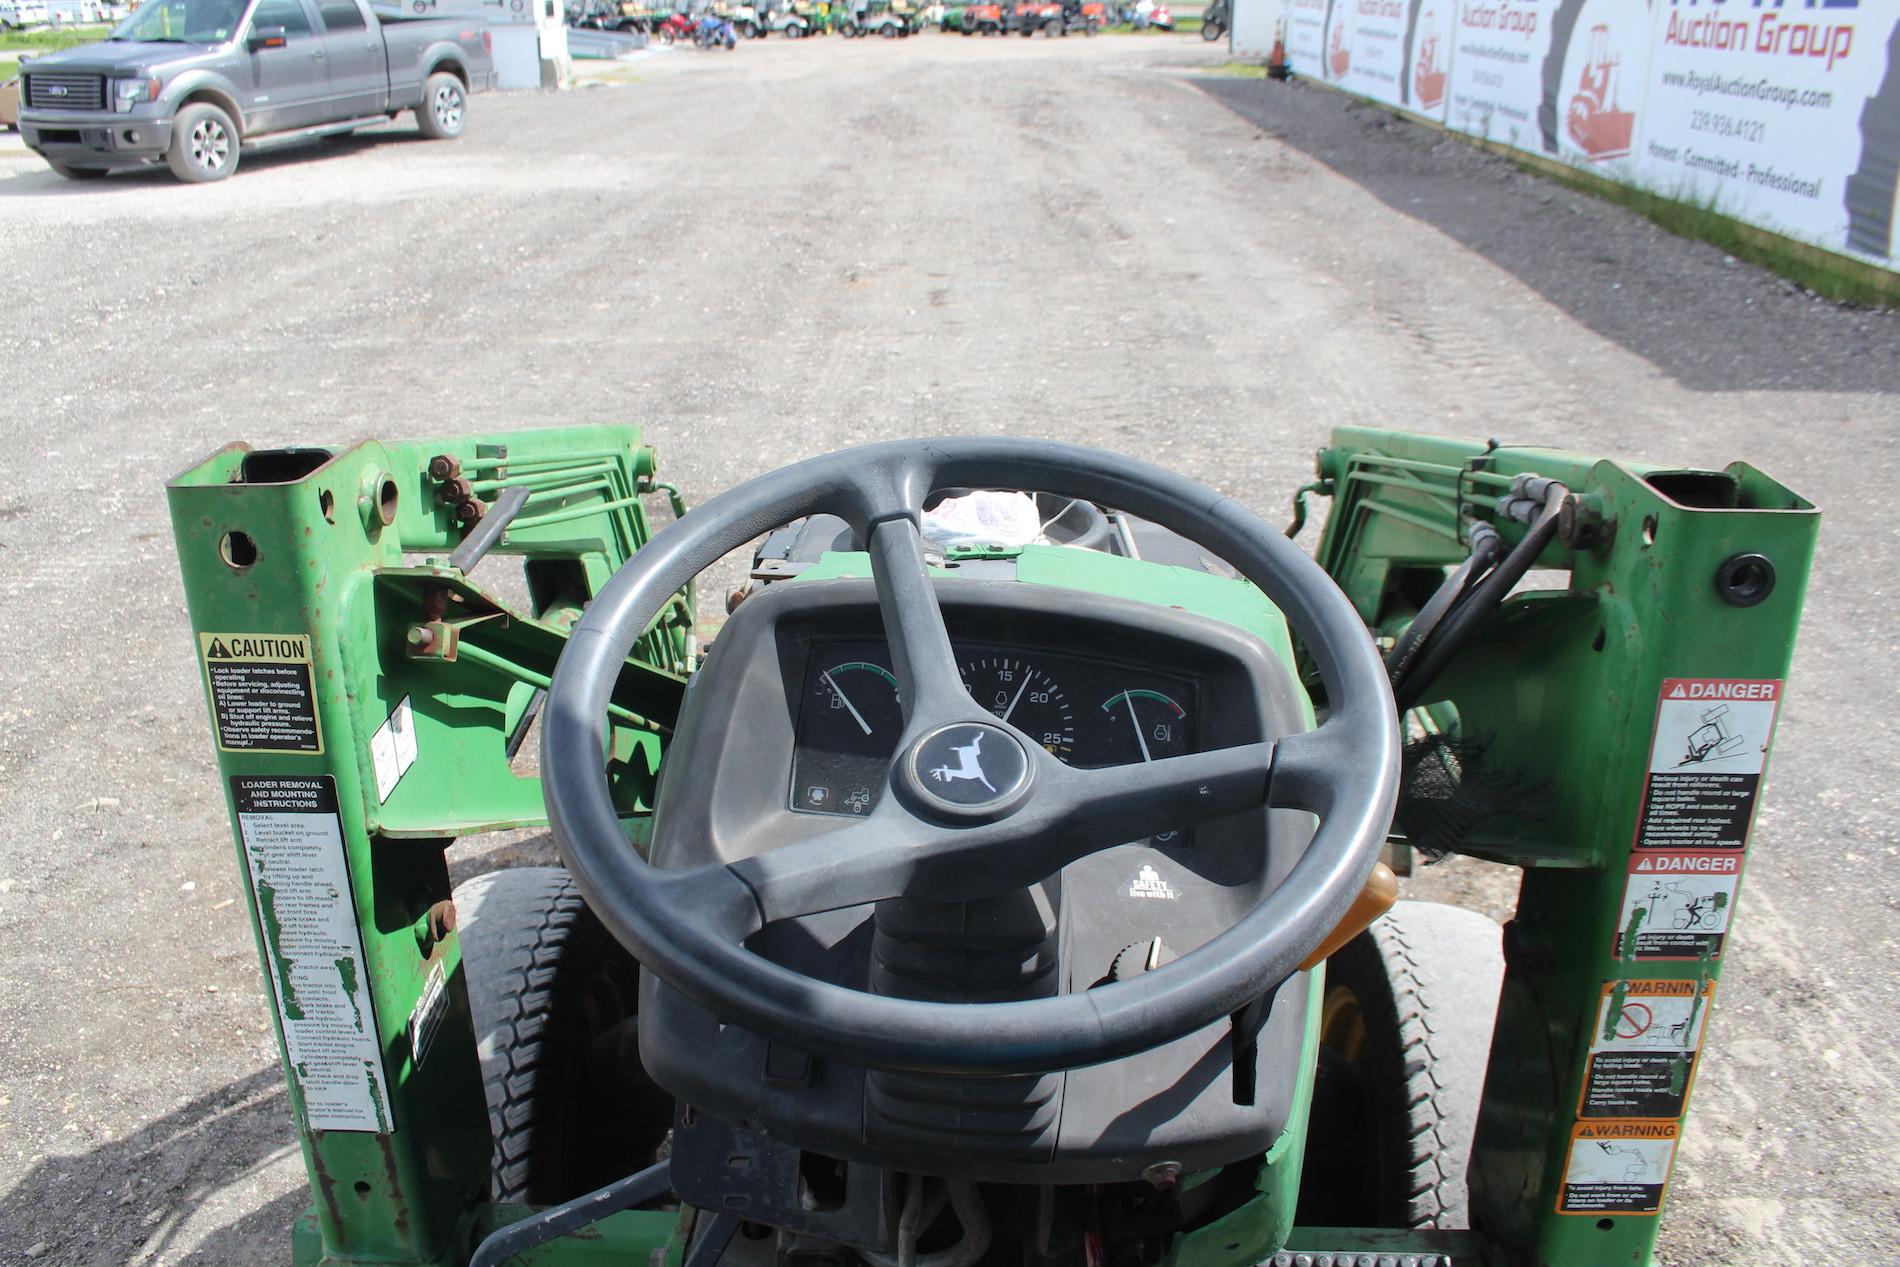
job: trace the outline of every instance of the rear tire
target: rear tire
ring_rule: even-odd
[[[76,167],[48,159],[48,165],[56,173],[66,179],[76,181],[84,181],[102,178],[107,175],[107,169]]]
[[[204,102],[186,105],[176,116],[165,160],[176,178],[187,183],[206,183],[225,179],[237,169],[240,158],[240,139],[237,127],[228,114],[217,106]]]
[[[429,76],[425,84],[422,100],[415,111],[418,129],[424,137],[433,140],[444,140],[458,138],[466,127],[467,91],[458,77],[447,72],[438,72]]]
[[[478,875],[456,889],[457,924],[491,1127],[493,1200],[548,1205],[582,1194],[651,1163],[671,1123],[671,1101],[645,1077],[637,1059],[637,964],[595,919],[568,873],[562,868],[523,868]]]
[[[1462,1229],[1470,1226],[1467,1172],[1502,980],[1501,929],[1490,919],[1458,907],[1403,901],[1328,961],[1321,1025],[1321,1052],[1297,1219],[1301,1224]]]

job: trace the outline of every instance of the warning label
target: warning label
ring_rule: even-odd
[[[369,994],[333,780],[328,776],[296,777],[233,776],[229,781],[269,963],[269,974],[294,1079],[300,1091],[310,1129],[387,1132],[393,1129],[377,1031]]]
[[[1712,1001],[1714,982],[1638,980],[1604,983],[1578,1114],[1580,1118],[1675,1119],[1682,1115]]]
[[[1745,849],[1778,709],[1782,683],[1776,680],[1697,679],[1669,678],[1662,685],[1642,809],[1635,844],[1644,849]]]
[[[413,764],[418,754],[411,697],[405,695],[372,737],[370,747],[379,801],[385,803],[402,777]]]
[[[314,699],[308,636],[213,633],[199,633],[201,655],[210,687],[219,748],[228,751],[322,752],[322,744]]]
[[[1675,1122],[1579,1123],[1575,1124],[1556,1211],[1565,1214],[1648,1214],[1659,1212],[1673,1162],[1680,1125]]]
[[[1614,955],[1628,959],[1694,959],[1720,957],[1740,878],[1742,857],[1733,853],[1651,853],[1632,854]]]

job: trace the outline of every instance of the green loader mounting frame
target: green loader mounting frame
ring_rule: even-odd
[[[528,731],[572,625],[595,592],[650,536],[644,500],[659,493],[683,514],[678,492],[654,479],[654,456],[631,427],[579,427],[328,449],[224,450],[172,481],[167,494],[256,936],[315,1205],[295,1226],[296,1263],[464,1263],[478,1236],[520,1211],[488,1206],[489,1130],[462,973],[445,847],[463,835],[546,823]],[[693,653],[693,594],[684,590],[640,643],[611,707],[613,783],[637,841]],[[617,1214],[585,1248],[647,1254],[672,1242],[674,1215]]]
[[[1473,1215],[1492,1256],[1505,1263],[1566,1265],[1649,1264],[1746,860],[1747,845],[1819,530],[1813,505],[1745,463],[1694,471],[1375,429],[1341,429],[1319,457],[1316,490],[1334,499],[1318,556],[1373,629],[1396,636],[1466,551],[1471,522],[1497,520],[1496,505],[1522,475],[1557,480],[1568,489],[1558,528],[1526,586],[1483,623],[1408,718],[1413,731],[1449,734],[1494,767],[1530,811],[1472,823],[1456,852],[1524,868],[1517,911],[1505,930],[1506,969],[1471,1168]],[[1498,522],[1507,549],[1525,535],[1523,524]]]
[[[461,835],[546,823],[529,731],[569,630],[586,603],[650,535],[645,502],[658,495],[683,512],[634,428],[589,426],[325,449],[223,450],[171,482],[168,494],[218,757],[314,1203],[294,1228],[295,1263],[460,1265],[485,1233],[527,1213],[486,1201],[490,1146],[445,854]],[[1688,471],[1388,431],[1341,429],[1321,456],[1314,491],[1333,498],[1318,556],[1375,631],[1396,638],[1467,549],[1473,522],[1495,522],[1508,550],[1527,530],[1496,509],[1521,475],[1565,485],[1561,527],[1526,586],[1485,619],[1405,724],[1512,791],[1513,810],[1471,820],[1456,851],[1523,869],[1472,1166],[1474,1233],[1296,1227],[1291,1249],[1450,1254],[1458,1264],[1648,1264],[1711,1010],[1819,526],[1813,506],[1749,466]],[[610,776],[631,841],[643,842],[659,765],[695,655],[693,593],[684,590],[635,649],[610,710]],[[676,1263],[694,1213],[623,1212],[520,1261]],[[1229,1260],[1191,1235],[1179,1237],[1169,1267]]]

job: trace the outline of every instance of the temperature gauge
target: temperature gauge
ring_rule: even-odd
[[[1128,689],[1113,695],[1100,705],[1106,715],[1104,765],[1118,765],[1157,760],[1184,754],[1190,750],[1189,717],[1183,706],[1169,695],[1151,689]]]

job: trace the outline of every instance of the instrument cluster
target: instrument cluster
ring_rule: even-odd
[[[1198,751],[1198,685],[1193,679],[1160,673],[1147,667],[1051,651],[958,641],[954,646],[966,689],[979,704],[1072,767],[1103,768],[1155,760]],[[884,795],[887,770],[903,727],[897,680],[883,642],[837,641],[816,644],[807,666],[797,723],[789,806],[796,811],[841,815],[866,814]]]

